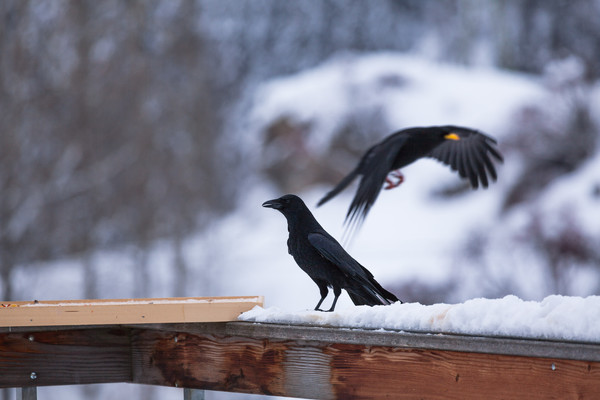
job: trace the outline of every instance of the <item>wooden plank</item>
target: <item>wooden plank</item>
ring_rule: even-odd
[[[69,329],[60,326],[44,330],[40,327],[20,328],[15,332],[0,332],[0,387],[16,387],[113,382],[126,382],[321,399],[346,398],[366,399],[383,397],[403,399],[422,398],[436,399],[527,398],[595,399],[600,391],[600,363],[596,361],[574,360],[563,358],[522,356],[486,353],[481,344],[488,338],[463,337],[458,348],[473,340],[478,353],[450,350],[457,342],[442,335],[422,335],[315,327],[255,324],[243,322],[219,323],[122,325]],[[510,338],[502,346],[492,345],[491,352],[522,350],[527,355],[525,341],[516,347],[509,346]],[[594,344],[583,344],[551,342],[556,348],[565,345],[594,350]],[[530,341],[530,347],[535,348],[540,343],[547,349],[545,341]]]
[[[18,387],[119,382],[131,382],[131,363],[130,330],[114,327],[107,328],[49,331],[28,333],[24,332],[14,333],[0,333],[0,388]]]
[[[237,321],[224,323],[173,324],[145,324],[136,326],[145,329],[175,331],[197,334],[209,334],[217,336],[232,336],[276,340],[311,341],[325,343],[355,344],[435,350],[462,351],[472,353],[511,355],[529,357],[556,358],[583,361],[600,361],[600,343],[576,342],[536,339],[531,339],[450,334],[432,334],[401,331],[387,331],[368,329],[342,329],[335,327],[303,325],[288,325]]]
[[[213,333],[170,331],[135,329],[132,336],[132,354],[133,382],[204,389],[322,399],[368,399],[383,398],[406,399],[424,398],[433,399],[550,399],[596,399],[600,390],[600,363],[559,359],[384,346],[323,342],[306,339],[280,339],[232,336],[217,336]]]
[[[236,320],[241,313],[249,310],[258,305],[263,305],[263,297],[259,296],[245,297],[198,297],[176,298],[130,299],[88,300],[54,301],[39,301],[2,303],[0,307],[0,326],[7,327],[30,326],[89,325],[125,324],[195,322],[216,322]]]

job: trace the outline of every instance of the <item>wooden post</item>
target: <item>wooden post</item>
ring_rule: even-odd
[[[26,387],[17,389],[17,400],[37,400],[37,389],[34,385],[33,387]]]
[[[184,400],[204,400],[205,398],[205,391],[203,390],[195,389],[191,389],[185,388],[184,391]]]

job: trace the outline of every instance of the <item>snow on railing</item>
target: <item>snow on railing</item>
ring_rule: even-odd
[[[29,387],[52,385],[123,382],[180,387],[190,389],[201,389],[322,399],[419,398],[468,399],[522,398],[533,399],[558,398],[595,398],[600,391],[600,340],[594,335],[596,324],[586,325],[591,331],[588,336],[546,339],[503,336],[507,331],[492,329],[493,336],[475,332],[464,333],[410,332],[392,327],[393,318],[404,327],[411,319],[423,322],[416,328],[459,326],[472,326],[493,327],[512,317],[524,324],[526,313],[534,313],[538,320],[530,315],[532,326],[539,325],[541,320],[561,325],[571,317],[574,331],[586,331],[580,319],[597,311],[596,298],[576,299],[552,297],[536,305],[509,297],[497,300],[478,299],[459,305],[424,306],[413,304],[400,304],[383,307],[356,307],[331,313],[301,312],[286,312],[256,307],[245,301],[247,311],[241,318],[251,321],[86,325],[0,327],[0,387]],[[51,306],[23,308],[52,310]],[[0,313],[11,311],[19,307],[6,307]]]

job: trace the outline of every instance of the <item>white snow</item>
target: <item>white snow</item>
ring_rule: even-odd
[[[502,133],[518,106],[540,99],[546,91],[531,75],[503,72],[489,68],[469,68],[447,64],[434,63],[415,56],[396,53],[375,53],[368,55],[355,56],[347,55],[334,58],[317,67],[294,75],[271,80],[257,90],[250,118],[252,130],[259,131],[266,125],[282,117],[289,117],[300,123],[310,123],[311,127],[307,143],[313,152],[326,151],[335,131],[357,111],[367,109],[382,109],[387,124],[395,129],[412,126],[439,125],[453,124],[476,127],[497,137]]]
[[[592,193],[600,187],[600,152],[573,173],[562,176],[550,184],[536,199],[513,209],[494,221],[494,229],[487,231],[488,239],[485,255],[475,263],[465,260],[461,263],[461,273],[465,292],[472,296],[483,295],[489,287],[481,282],[490,282],[510,287],[513,293],[529,299],[538,299],[554,290],[548,276],[548,260],[540,255],[532,244],[529,236],[533,215],[538,217],[541,231],[547,237],[551,238],[566,232],[570,235],[583,235],[580,240],[597,241],[600,237],[600,196]],[[573,264],[566,273],[564,290],[571,294],[583,296],[597,293],[600,287],[599,264],[592,262],[575,264],[573,260]]]
[[[535,200],[503,213],[501,209],[503,198],[522,172],[523,161],[508,152],[504,165],[499,168],[499,180],[486,190],[473,191],[451,198],[437,199],[431,193],[458,182],[457,175],[435,161],[423,160],[404,169],[405,181],[399,189],[382,192],[358,235],[347,246],[348,251],[375,274],[376,278],[385,284],[418,281],[431,286],[454,279],[457,287],[450,300],[463,301],[472,297],[512,293],[526,299],[540,299],[555,292],[549,276],[547,262],[532,246],[526,232],[533,215],[538,214],[548,232],[558,225],[572,222],[574,229],[580,229],[592,239],[600,237],[600,196],[591,194],[600,184],[600,156],[590,160],[583,168],[555,180]],[[515,114],[524,106],[547,103],[549,115],[560,125],[564,124],[566,99],[557,99],[544,84],[545,79],[524,74],[509,73],[487,68],[472,68],[432,63],[414,56],[403,54],[379,53],[359,57],[343,56],[298,74],[273,80],[259,89],[251,116],[253,130],[257,136],[265,126],[281,117],[288,117],[311,128],[304,132],[308,148],[326,149],[340,125],[359,110],[372,107],[383,110],[387,124],[397,129],[405,127],[439,124],[456,124],[476,127],[499,139],[500,145],[514,126]],[[351,187],[321,208],[315,209],[316,202],[330,187],[321,186],[299,193],[325,228],[339,240],[343,234],[342,221],[355,189]],[[568,273],[564,294],[585,295],[596,293],[600,287],[599,268],[578,266]],[[284,237],[271,245],[283,247],[281,254],[275,249],[271,250],[269,259],[277,265],[295,265],[285,251],[285,229],[274,226],[265,229],[279,229]],[[488,240],[482,260],[465,259],[465,250],[478,240]],[[600,97],[600,87],[591,96],[591,101]],[[380,84],[387,79],[398,83],[386,86]],[[266,198],[277,197],[284,193],[273,193]],[[283,219],[277,215],[265,218]],[[253,212],[245,208],[244,214]]]
[[[562,209],[570,212],[578,224],[587,234],[600,237],[600,195],[593,195],[592,190],[600,190],[600,152],[578,169],[577,172],[561,178],[552,183],[538,203],[540,211],[547,215],[554,216],[553,220],[549,221],[549,225],[556,223],[556,218],[564,217],[564,213],[556,212]],[[546,229],[552,229],[551,225]]]
[[[600,342],[600,296],[578,297],[570,297],[554,295],[547,297],[540,302],[522,300],[512,294],[500,299],[477,298],[458,304],[445,304],[423,305],[416,303],[395,304],[388,306],[362,306],[345,308],[332,312],[306,311],[287,311],[276,307],[264,308],[257,306],[241,315],[239,319],[245,321],[269,323],[320,325],[349,328],[378,329],[427,333],[445,333],[490,336],[594,342]]]
[[[384,287],[392,289],[417,282],[433,286],[452,280],[456,286],[445,301],[462,302],[474,297],[495,297],[510,293],[526,300],[540,300],[554,292],[547,286],[548,272],[543,259],[530,248],[523,233],[532,209],[547,216],[548,230],[561,221],[561,210],[567,209],[588,235],[598,238],[600,234],[600,200],[591,193],[600,182],[600,156],[591,159],[580,169],[555,181],[533,203],[519,207],[503,215],[499,212],[501,199],[521,169],[519,160],[509,155],[499,171],[499,180],[489,188],[443,199],[432,196],[431,192],[458,182],[458,177],[446,167],[430,160],[423,160],[403,170],[406,180],[399,189],[382,192],[360,231],[346,247],[349,253],[372,272]],[[329,141],[334,126],[363,101],[383,107],[390,124],[398,128],[412,125],[459,124],[476,126],[501,140],[507,133],[513,112],[523,103],[539,101],[546,91],[535,77],[484,69],[474,69],[430,63],[412,56],[383,54],[334,60],[312,70],[290,77],[277,79],[264,86],[256,101],[252,123],[243,134],[256,145],[262,123],[287,112],[317,124],[315,140]],[[210,229],[185,240],[184,251],[190,270],[186,278],[187,286],[178,296],[265,296],[266,311],[308,309],[314,307],[319,297],[318,288],[288,254],[286,221],[278,212],[260,207],[263,201],[283,195],[267,183],[251,177],[252,183],[238,209],[211,225]],[[18,268],[14,275],[15,300],[83,299],[83,269],[80,260],[72,259]],[[100,298],[134,298],[139,271],[134,248],[99,252],[93,258]],[[388,307],[404,315],[425,312],[438,315],[445,309],[453,309],[442,329],[458,329],[461,323],[474,332],[481,323],[487,329],[498,327],[492,334],[504,334],[502,320],[513,317],[498,307],[496,322],[490,321],[492,306],[485,300],[474,300],[463,304],[426,306],[412,303]],[[316,203],[330,187],[318,186],[299,193],[323,227],[337,239],[342,239],[344,217],[354,192],[353,186],[322,207],[315,208]],[[148,257],[149,278],[148,291],[142,297],[167,297],[173,295],[174,277],[172,248],[167,240],[155,243]],[[591,266],[572,273],[569,294],[583,297],[597,292],[600,283],[598,269]],[[305,312],[313,318],[351,318],[351,313],[376,322],[368,313],[380,313],[379,308],[354,307],[344,292],[337,306],[340,311],[330,314]],[[443,325],[427,325],[427,319],[410,322],[381,314],[379,318],[389,324],[377,328],[436,330]],[[482,232],[491,234],[485,255],[476,262],[463,258],[464,247],[479,238]],[[564,318],[577,318],[594,312],[599,307],[574,308],[575,299],[553,310],[552,315],[565,311]],[[507,296],[502,302],[533,310],[553,308],[552,296],[539,305]],[[491,306],[484,319],[468,318],[465,309],[470,304]],[[398,86],[377,92],[378,82],[386,75],[400,77]],[[597,300],[591,297],[584,300],[587,305]],[[600,85],[595,98],[600,100]],[[324,306],[329,307],[331,294]],[[555,328],[548,325],[550,335]],[[281,311],[285,315],[298,314]]]

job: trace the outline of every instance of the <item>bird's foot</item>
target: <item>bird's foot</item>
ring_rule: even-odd
[[[385,180],[386,184],[384,187],[385,190],[389,190],[397,187],[404,182],[404,177],[400,170],[394,170],[389,173]]]

